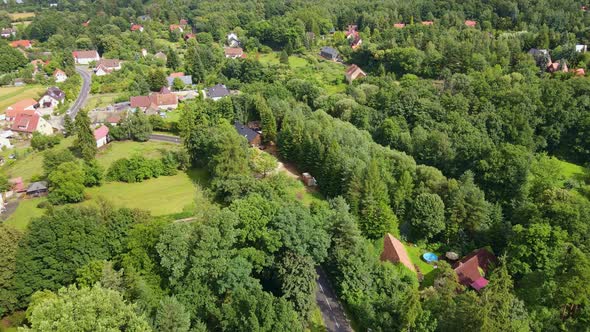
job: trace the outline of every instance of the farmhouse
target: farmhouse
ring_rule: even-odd
[[[158,113],[163,110],[172,110],[178,108],[178,98],[175,94],[167,93],[169,94],[153,93],[148,96],[137,96],[131,97],[130,102],[130,107],[138,109],[148,114],[154,114]]]
[[[224,49],[224,53],[226,58],[236,59],[237,58],[245,58],[245,54],[243,53],[243,49],[239,47],[227,47],[225,48]]]
[[[90,64],[91,62],[95,62],[100,60],[100,56],[96,50],[78,50],[72,52],[76,64]]]
[[[8,107],[5,112],[7,122],[8,121],[14,121],[17,115],[22,112],[27,111],[35,111],[39,107],[39,103],[35,100],[31,98],[27,98],[16,103]]]
[[[204,98],[208,98],[213,100],[216,101],[222,98],[230,95],[230,91],[227,89],[225,85],[221,84],[218,84],[214,86],[209,88],[205,88],[203,91]]]
[[[108,142],[108,137],[109,129],[106,125],[102,125],[94,131],[94,136],[96,143],[97,148],[99,148],[107,144]]]
[[[39,101],[40,106],[46,108],[53,108],[57,106],[62,103],[65,99],[65,93],[60,89],[56,87],[49,87],[46,92]]]
[[[355,64],[352,64],[348,69],[345,74],[346,79],[350,84],[351,82],[358,78],[363,78],[367,76],[366,73]]]
[[[493,264],[496,264],[497,260],[495,256],[485,248],[482,248],[474,251],[455,264],[453,267],[458,277],[458,282],[467,287],[471,287],[478,291],[485,287],[489,282],[484,276]]]
[[[384,240],[384,246],[383,251],[380,257],[381,261],[388,261],[392,263],[400,263],[407,267],[410,271],[417,272],[409,257],[403,243],[396,238],[392,234],[386,233]]]
[[[94,72],[96,76],[102,76],[107,75],[114,71],[122,69],[121,68],[121,61],[117,59],[101,59],[96,63],[96,67],[94,68]]]
[[[329,60],[336,61],[339,59],[339,52],[334,48],[329,46],[325,46],[321,48],[320,52],[320,56]]]

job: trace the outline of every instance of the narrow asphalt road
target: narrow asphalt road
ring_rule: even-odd
[[[157,134],[153,134],[151,135],[150,136],[150,140],[156,141],[167,142],[172,143],[179,144],[182,142],[181,141],[180,137],[176,136],[166,135]]]
[[[343,309],[325,274],[321,267],[317,267],[316,269],[318,276],[317,282],[318,288],[316,292],[316,301],[320,309],[325,326],[328,332],[351,332],[353,331],[347,319]]]
[[[87,68],[80,67],[76,67],[76,72],[79,73],[83,80],[82,87],[78,96],[75,102],[71,105],[70,109],[65,113],[73,119],[75,119],[76,115],[85,104],[87,100],[90,90],[91,78],[91,74]]]

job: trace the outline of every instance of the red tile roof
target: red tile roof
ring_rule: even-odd
[[[10,43],[11,46],[14,47],[30,48],[32,45],[30,40],[17,40]]]
[[[231,48],[227,47],[223,49],[226,56],[235,57],[241,57],[243,54],[243,49],[238,47],[234,48]]]
[[[101,127],[97,128],[94,132],[94,136],[95,140],[98,140],[103,138],[107,136],[109,132],[109,128],[107,126],[103,125]]]
[[[39,104],[38,103],[35,99],[29,98],[27,98],[9,106],[6,111],[6,115],[10,117],[9,112],[13,113],[15,115],[17,114],[14,112],[20,112],[28,108],[34,107]]]
[[[12,190],[18,192],[23,192],[26,190],[21,176],[16,178],[10,179],[9,182],[11,185]]]
[[[36,130],[41,116],[35,113],[32,114],[28,112],[22,112],[17,114],[14,122],[11,128],[14,131],[32,133]]]
[[[405,26],[405,24],[403,23],[395,23],[394,26],[396,28],[404,28]]]
[[[77,50],[79,51],[72,51],[72,54],[74,58],[83,59],[90,59],[99,58],[98,52],[95,50],[85,50],[87,51],[81,50]]]
[[[434,24],[434,22],[432,21],[422,21],[421,24],[426,26],[430,26]]]
[[[176,24],[173,24],[169,26],[169,30],[172,31],[174,31],[180,29],[182,30],[182,27],[180,25]]]
[[[459,283],[468,287],[475,282],[479,280],[482,276],[479,270],[481,268],[486,274],[490,267],[497,262],[496,257],[486,249],[482,248],[474,251],[455,264],[453,267],[458,277]]]
[[[169,76],[169,77],[174,78],[183,77],[184,75],[185,77],[184,72],[174,72],[176,73],[171,73]]]
[[[464,24],[469,27],[475,27],[477,24],[477,22],[472,20],[465,20]]]
[[[121,121],[121,117],[116,115],[115,115],[108,117],[106,120],[107,123],[113,124],[117,124]]]
[[[393,263],[401,263],[405,266],[412,271],[416,272],[416,271],[408,255],[404,245],[397,239],[389,233],[385,235],[384,242],[384,246],[383,251],[380,257],[381,261],[389,261]]]
[[[143,29],[143,26],[138,24],[133,24],[130,29],[132,31],[139,31]]]
[[[132,108],[143,107],[148,108],[151,102],[149,96],[134,96],[130,98],[130,105]]]

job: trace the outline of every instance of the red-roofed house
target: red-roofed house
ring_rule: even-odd
[[[39,103],[35,100],[31,98],[27,98],[20,101],[6,108],[5,115],[7,121],[14,121],[17,115],[22,112],[26,111],[30,111],[34,112],[39,106]]]
[[[139,109],[147,114],[155,114],[159,111],[164,110],[170,110],[178,108],[178,96],[174,94],[170,93],[164,94],[157,93],[153,93],[148,96],[134,96],[130,98],[130,107]]]
[[[180,19],[179,21],[179,25],[184,26],[188,25],[188,21],[185,19]]]
[[[477,23],[476,21],[470,20],[465,20],[464,24],[468,27],[476,27]]]
[[[184,31],[183,27],[177,24],[173,24],[169,26],[169,30],[171,31],[175,31],[177,30],[181,33],[185,32]]]
[[[97,51],[95,50],[90,50],[86,51],[82,50],[83,51],[79,50],[77,51],[73,51],[72,54],[75,60],[76,65],[77,64],[88,64],[94,61],[99,61],[100,57]]]
[[[243,54],[243,49],[239,47],[231,48],[228,47],[224,48],[225,57],[228,58],[234,59],[238,58],[243,57],[244,53]]]
[[[455,264],[453,267],[457,274],[459,283],[467,287],[471,287],[478,291],[487,285],[488,281],[483,276],[488,273],[491,266],[497,263],[497,259],[491,252],[484,248],[474,251]]]
[[[144,30],[143,26],[138,24],[132,24],[130,30],[132,31],[136,31],[143,32]]]
[[[346,79],[349,83],[349,85],[353,81],[358,78],[362,78],[367,76],[365,72],[360,69],[357,65],[353,64],[348,69],[345,74]]]
[[[96,63],[96,67],[94,68],[94,72],[96,76],[102,76],[107,75],[113,72],[114,71],[119,70],[122,68],[121,63],[121,61],[117,59],[101,59]]]
[[[82,26],[87,27],[88,27],[91,21],[92,20],[88,20],[88,21],[82,23]]]
[[[106,125],[102,125],[94,131],[94,137],[96,142],[97,148],[99,148],[107,144],[108,142],[107,138],[108,138],[109,129]]]
[[[65,72],[59,69],[56,69],[53,74],[54,79],[56,83],[60,83],[66,81],[68,77],[67,76]]]
[[[9,184],[11,185],[11,190],[14,192],[18,193],[25,192],[26,190],[22,177],[16,177],[18,178],[13,178],[9,180]]]
[[[173,72],[175,73],[171,73],[168,77],[175,78],[177,78],[185,76],[184,72]]]
[[[121,117],[117,115],[112,115],[114,116],[111,116],[106,119],[106,123],[107,123],[113,126],[117,126],[121,120]]]
[[[53,134],[53,129],[51,125],[37,113],[33,111],[28,111],[26,112],[22,112],[17,115],[12,125],[11,130],[18,132],[27,134],[31,134],[36,131],[41,133],[45,135],[49,135]]]
[[[405,26],[405,24],[403,23],[395,23],[394,26],[394,28],[404,28]]]
[[[17,41],[13,41],[9,44],[13,47],[16,48],[16,47],[23,48],[27,49],[32,47],[32,44],[30,40],[15,40]]]
[[[575,76],[581,77],[585,76],[585,70],[582,68],[578,68],[570,70],[570,72],[573,72]]]
[[[409,257],[406,250],[404,244],[392,235],[388,233],[385,235],[384,242],[384,246],[383,251],[380,257],[381,261],[388,261],[394,263],[400,263],[407,267],[410,271],[417,272]]]
[[[423,21],[420,23],[424,26],[431,26],[435,23],[432,21]]]

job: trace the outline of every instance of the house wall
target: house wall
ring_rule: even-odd
[[[58,100],[54,99],[49,96],[45,95],[39,101],[40,107],[45,107],[45,105],[43,104],[51,102],[51,104],[49,107],[53,108],[57,106],[60,102]]]
[[[63,82],[67,80],[67,76],[65,75],[56,75],[55,78],[55,82],[59,83]]]
[[[104,137],[103,138],[96,140],[97,148],[99,148],[107,144],[107,139],[108,138]]]
[[[93,58],[75,58],[77,64],[88,64],[94,61],[98,61],[101,60],[97,57]]]

